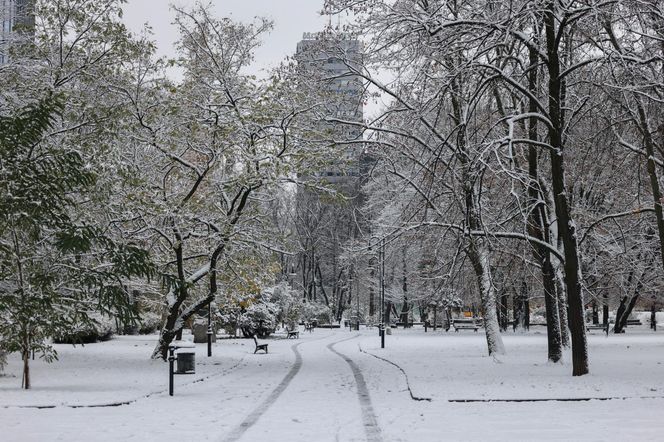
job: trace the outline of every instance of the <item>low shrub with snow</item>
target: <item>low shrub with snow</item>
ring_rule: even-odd
[[[261,299],[247,308],[245,312],[241,315],[239,323],[240,328],[245,336],[257,336],[260,338],[264,338],[268,336],[276,330],[278,309],[277,305],[267,300]]]
[[[162,325],[162,320],[161,315],[153,312],[145,312],[141,313],[141,317],[137,324],[139,324],[138,329],[138,334],[151,334],[159,331]]]
[[[89,322],[82,324],[72,328],[66,332],[53,337],[54,343],[63,344],[82,344],[109,341],[115,332],[115,325],[109,317],[97,316]]]
[[[294,330],[297,326],[302,318],[304,311],[304,306],[301,293],[294,290],[285,282],[281,282],[275,286],[270,288],[265,291],[264,298],[269,296],[270,302],[274,303],[278,308],[277,319],[277,323],[285,324],[290,330]]]
[[[302,320],[309,322],[315,322],[319,324],[328,324],[332,323],[333,314],[331,309],[326,305],[314,302],[308,302],[303,304]]]

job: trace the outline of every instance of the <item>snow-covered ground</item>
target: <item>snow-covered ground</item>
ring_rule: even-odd
[[[197,345],[197,374],[176,376],[175,397],[167,395],[167,364],[149,360],[156,336],[120,337],[105,343],[76,346],[57,345],[60,361],[49,365],[34,360],[32,368],[33,390],[20,391],[20,361],[12,354],[6,376],[0,379],[0,441],[164,441],[197,440],[226,441],[434,441],[481,440],[508,441],[555,440],[664,440],[664,332],[653,333],[644,327],[619,336],[590,334],[591,375],[573,379],[568,354],[565,364],[546,364],[546,338],[543,332],[504,335],[508,355],[497,362],[487,356],[482,332],[426,333],[421,328],[393,331],[382,350],[376,329],[358,332],[322,330],[301,334],[299,340],[269,339],[269,355],[253,354],[254,341],[223,339],[214,344],[213,357],[207,359],[205,344]],[[533,400],[574,398],[591,399],[582,401],[537,401]],[[480,402],[451,402],[458,400],[484,400]],[[531,399],[527,402],[508,402],[514,399]]]

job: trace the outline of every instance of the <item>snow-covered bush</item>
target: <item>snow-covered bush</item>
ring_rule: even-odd
[[[285,324],[289,329],[294,329],[303,317],[304,305],[300,299],[300,295],[289,287],[287,283],[283,282],[263,290],[260,295],[252,294],[241,296],[231,296],[219,302],[219,313],[217,317],[220,326],[224,328],[229,335],[235,336],[238,328],[242,331],[243,336],[247,337],[255,335],[259,337],[265,337],[274,332],[279,324]]]
[[[236,336],[238,328],[240,327],[241,318],[246,309],[246,307],[252,303],[255,298],[247,296],[242,297],[234,296],[229,296],[218,301],[218,313],[216,317],[216,321],[219,325],[230,336]]]
[[[278,306],[277,323],[285,324],[288,328],[292,330],[296,328],[302,317],[304,308],[301,293],[294,290],[286,282],[282,282],[277,285],[265,291],[270,297],[270,301]]]
[[[156,313],[152,312],[143,312],[139,321],[138,320],[139,326],[138,330],[139,334],[151,334],[157,332],[161,327],[162,323],[162,319],[160,315]]]
[[[313,322],[315,321],[319,324],[330,324],[332,321],[332,310],[327,306],[323,304],[312,302],[308,302],[303,304],[303,309],[302,320],[309,322]]]
[[[96,316],[91,322],[74,327],[67,332],[53,337],[54,343],[65,344],[85,344],[89,343],[102,342],[110,340],[115,330],[115,325],[108,317]]]
[[[264,338],[268,336],[276,330],[278,309],[277,305],[269,301],[261,299],[247,308],[240,318],[239,323],[240,328],[245,336],[252,336],[256,335],[260,338]]]

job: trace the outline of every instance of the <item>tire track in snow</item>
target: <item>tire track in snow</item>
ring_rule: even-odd
[[[320,338],[307,341],[300,342],[291,346],[291,348],[295,354],[296,358],[295,362],[289,371],[279,384],[261,404],[255,409],[236,427],[227,435],[221,440],[224,442],[236,442],[243,436],[245,432],[253,426],[259,419],[276,401],[288,386],[299,371],[302,365],[302,357],[298,349],[301,344],[327,338],[332,335],[327,335]]]
[[[239,440],[247,430],[253,426],[259,419],[279,397],[288,386],[292,380],[299,371],[302,365],[302,358],[298,348],[303,342],[292,345],[291,349],[295,354],[296,358],[295,362],[289,371],[279,384],[261,404],[255,409],[235,428],[222,440],[225,442],[234,442]]]
[[[366,383],[359,367],[352,359],[334,349],[335,345],[348,340],[357,338],[359,334],[351,337],[334,342],[327,345],[328,349],[343,359],[350,367],[353,373],[357,387],[357,393],[361,408],[363,424],[368,442],[382,442],[382,438]]]

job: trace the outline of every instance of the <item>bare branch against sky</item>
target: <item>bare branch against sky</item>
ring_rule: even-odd
[[[321,30],[327,22],[327,18],[320,15],[323,0],[211,0],[215,13],[220,16],[227,16],[240,21],[250,21],[257,16],[266,17],[274,21],[275,28],[256,53],[255,73],[259,74],[262,70],[275,66],[286,56],[293,55],[297,42],[301,40],[303,32],[313,32]],[[177,6],[192,7],[197,0],[176,0],[172,2],[164,0],[129,0],[124,7],[124,19],[127,26],[134,32],[140,32],[144,24],[148,23],[152,28],[160,55],[174,56],[173,44],[177,38],[176,28],[172,25],[174,14],[169,5],[173,4]]]

